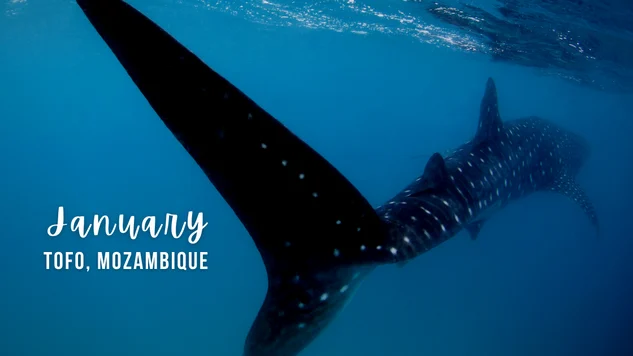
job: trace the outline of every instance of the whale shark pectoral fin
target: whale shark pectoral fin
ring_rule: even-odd
[[[408,195],[413,197],[417,196],[429,189],[434,189],[439,187],[447,181],[448,177],[447,168],[443,157],[438,153],[434,153],[428,161],[425,167],[424,172],[418,185],[419,189]]]
[[[382,222],[372,207],[350,182],[326,160],[233,85],[206,65],[196,56],[151,20],[121,0],[76,0],[85,15],[163,122],[200,167],[246,228],[261,255],[267,272],[269,283],[266,299],[250,332],[244,353],[250,356],[278,355],[283,356],[296,355],[332,320],[344,287],[356,273],[354,269],[368,268],[376,264],[397,262],[407,256],[398,253]],[[314,319],[303,313],[271,320],[275,312],[293,310],[299,302],[312,303],[333,290],[339,290],[339,299],[327,299],[328,303],[314,303]],[[297,275],[301,283],[293,283]]]
[[[482,229],[483,225],[485,222],[485,220],[481,220],[468,224],[464,227],[468,232],[470,236],[473,241],[477,239],[480,231]]]
[[[492,78],[488,78],[484,95],[480,105],[480,113],[478,129],[474,139],[474,143],[477,144],[488,140],[492,140],[499,135],[503,128],[503,123],[500,116],[496,86]]]
[[[597,236],[600,237],[600,233],[599,222],[593,205],[585,191],[571,178],[567,176],[564,176],[557,179],[550,188],[550,190],[566,196],[575,202],[582,208],[586,215],[590,220],[596,231]]]

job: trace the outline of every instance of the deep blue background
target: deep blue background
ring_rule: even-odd
[[[261,26],[232,15],[193,6],[194,1],[130,1],[326,157],[375,205],[383,203],[421,173],[428,157],[464,142],[474,134],[486,77],[495,77],[503,120],[532,115],[546,117],[588,138],[594,152],[578,179],[595,204],[603,229],[603,240],[596,240],[587,218],[569,199],[550,193],[539,193],[507,207],[488,222],[475,243],[464,232],[403,268],[382,267],[369,277],[341,316],[305,351],[304,355],[487,355],[633,355],[631,320],[633,316],[633,240],[631,231],[633,190],[632,95],[603,93],[544,76],[526,68],[489,62],[486,57],[422,43],[405,37]],[[263,300],[267,280],[261,259],[245,229],[183,148],[168,132],[73,1],[49,0],[3,1],[0,26],[0,355],[240,355],[250,325]],[[121,235],[80,238],[69,231],[56,238],[47,237],[46,228],[56,221],[57,206],[64,205],[68,216],[97,214],[146,216],[203,211],[209,224],[199,245],[165,237],[154,240],[143,234],[135,242]],[[211,269],[199,272],[144,271],[45,271],[42,251],[83,251],[94,266],[95,251],[208,250]]]

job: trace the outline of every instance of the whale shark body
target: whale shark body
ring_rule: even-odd
[[[465,228],[474,240],[491,214],[515,200],[537,191],[550,191],[562,194],[575,201],[583,210],[599,235],[599,224],[593,205],[582,188],[573,180],[590,154],[589,145],[583,138],[539,117],[530,117],[504,122],[500,118],[496,87],[493,79],[488,79],[481,104],[478,129],[473,139],[458,148],[444,158],[438,152],[431,156],[423,174],[383,206],[378,207],[377,213],[394,228],[389,231],[395,240],[400,236],[403,240],[394,247],[398,252],[413,257],[433,247]]]
[[[437,153],[431,156],[421,176],[381,207],[374,209],[354,186],[326,160],[238,89],[209,67],[151,20],[121,0],[76,0],[84,13],[163,122],[201,168],[247,229],[262,257],[268,276],[267,294],[246,338],[244,356],[295,356],[310,344],[346,304],[365,276],[378,266],[388,264],[403,264],[465,229],[475,239],[491,214],[509,203],[536,191],[556,191],[577,201],[597,228],[598,224],[593,207],[574,179],[589,154],[588,145],[583,139],[545,120],[534,117],[505,122],[500,119],[495,83],[489,78],[481,105],[478,131],[473,139],[445,157]]]

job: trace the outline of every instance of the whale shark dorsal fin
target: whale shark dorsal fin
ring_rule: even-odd
[[[416,196],[427,190],[438,188],[447,181],[448,175],[445,162],[440,153],[434,153],[427,162],[417,190],[408,196]]]
[[[478,143],[493,139],[498,135],[499,135],[503,128],[503,123],[500,116],[496,86],[492,78],[488,78],[484,95],[480,105],[480,114],[477,132],[474,141]]]
[[[574,201],[577,205],[581,207],[595,229],[597,237],[600,237],[600,230],[599,223],[594,206],[585,192],[574,180],[574,179],[566,175],[563,175],[555,180],[550,189],[551,191],[559,193]]]
[[[447,181],[448,175],[446,165],[444,160],[440,153],[434,153],[430,158],[426,165],[422,178],[423,185],[427,188],[435,188]]]
[[[195,161],[244,225],[261,255],[268,277],[268,288],[265,300],[249,331],[244,348],[244,356],[281,355],[297,355],[334,319],[335,313],[342,309],[365,274],[377,264],[397,262],[407,257],[391,246],[384,225],[373,208],[348,180],[325,159],[237,88],[213,70],[159,26],[134,8],[120,0],[76,0],[86,17],[113,53],[160,119]]]

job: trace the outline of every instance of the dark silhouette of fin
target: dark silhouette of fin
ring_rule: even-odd
[[[600,237],[600,231],[599,222],[593,205],[589,198],[582,188],[571,178],[565,175],[557,179],[551,187],[550,190],[566,196],[575,202],[582,208],[586,215],[590,220],[596,231],[597,237]]]
[[[344,305],[364,274],[376,264],[397,262],[400,255],[386,245],[388,237],[382,222],[362,195],[328,162],[238,89],[210,68],[161,28],[135,9],[120,0],[76,0],[86,16],[163,122],[201,168],[247,229],[262,256],[268,275],[268,289],[265,301],[247,337],[244,354],[248,356],[294,356],[308,345]]]
[[[485,222],[485,220],[480,220],[467,225],[466,224],[464,228],[468,231],[472,240],[476,240]]]
[[[448,176],[446,165],[442,156],[438,153],[434,153],[427,162],[419,185],[420,189],[408,195],[413,197],[418,196],[428,190],[438,188],[447,182]]]
[[[488,78],[484,95],[480,105],[480,116],[478,129],[473,142],[478,144],[487,140],[493,140],[500,134],[503,129],[503,123],[500,116],[496,86],[492,78]]]

